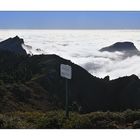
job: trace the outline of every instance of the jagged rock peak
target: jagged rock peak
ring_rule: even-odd
[[[24,40],[18,36],[14,36],[16,37],[10,38],[16,41],[22,41],[20,42],[24,43]]]
[[[108,75],[103,78],[105,82],[106,81],[109,81],[110,79],[110,77]]]
[[[19,36],[16,36],[12,38],[9,38],[1,42],[0,43],[0,51],[9,51],[16,54],[27,55],[26,51],[25,50],[22,46],[23,43],[24,45],[24,40],[23,39],[18,37]]]

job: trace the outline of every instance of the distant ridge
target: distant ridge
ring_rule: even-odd
[[[116,51],[121,52],[125,55],[123,55],[123,59],[128,58],[126,57],[131,57],[135,55],[139,55],[140,57],[140,52],[136,47],[133,42],[129,42],[127,41],[125,42],[117,42],[110,46],[106,47],[103,48],[98,51],[102,52],[106,52],[104,51],[109,52],[118,52]]]
[[[113,45],[106,47],[103,48],[98,51],[104,52],[103,51],[113,52],[118,51],[138,51],[134,44],[135,43],[129,42],[116,42],[118,43],[114,43]]]

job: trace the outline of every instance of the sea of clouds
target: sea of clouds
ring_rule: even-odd
[[[64,58],[69,59],[73,62],[83,67],[84,68],[93,75],[102,78],[106,76],[107,75],[109,75],[111,79],[114,79],[120,77],[129,75],[134,74],[138,75],[140,78],[140,56],[136,56],[125,58],[127,59],[122,59],[123,55],[123,53],[119,52],[113,52],[115,53],[107,52],[99,52],[98,50],[104,47],[109,46],[115,43],[116,42],[125,41],[129,41],[133,42],[136,47],[140,50],[140,30],[0,30],[0,41],[4,40],[10,37],[13,37],[17,35],[22,38],[23,38],[26,45],[32,46],[32,49],[28,49],[24,47],[27,51],[28,53],[37,54],[56,54]]]

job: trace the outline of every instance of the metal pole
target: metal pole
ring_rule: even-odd
[[[66,118],[69,118],[69,114],[68,101],[69,92],[68,87],[68,79],[66,79]]]

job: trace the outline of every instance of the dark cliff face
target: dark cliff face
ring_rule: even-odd
[[[13,37],[15,38],[8,38],[8,39],[1,42],[0,43],[0,51],[8,51],[12,52],[16,54],[25,55],[27,54],[25,50],[24,48],[23,50],[22,44],[24,44],[24,43],[23,39],[22,39],[17,36]]]

